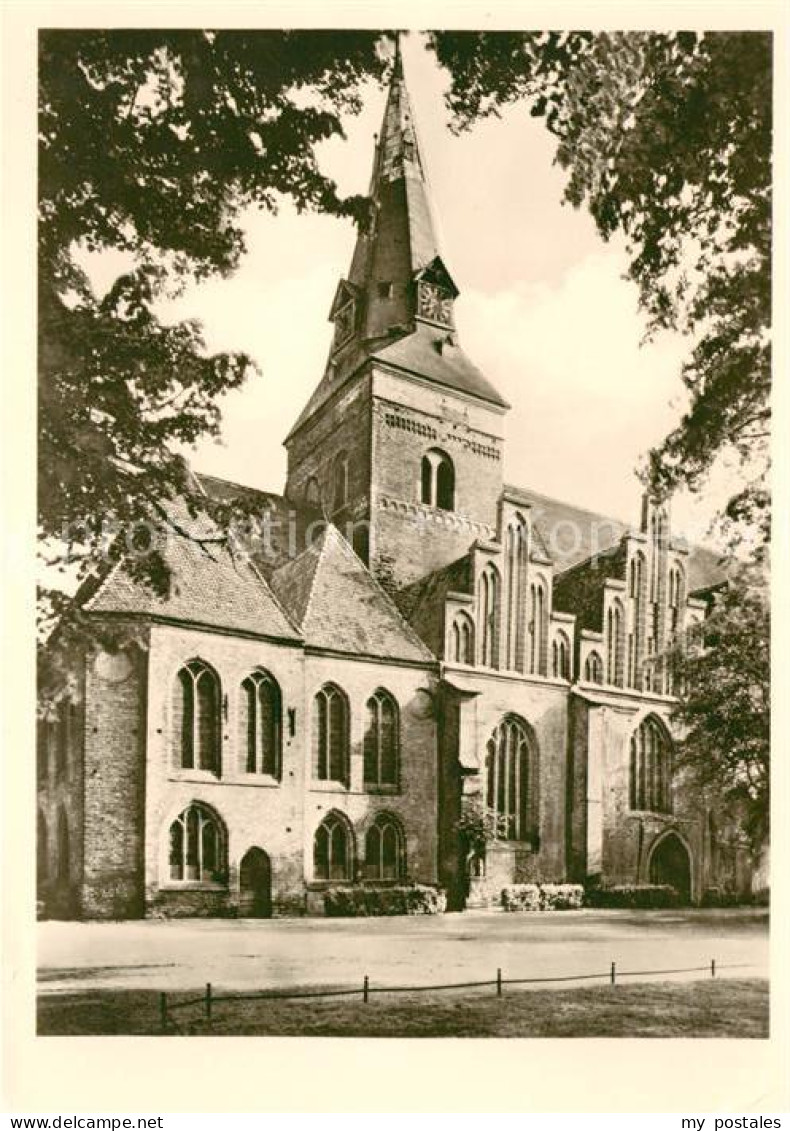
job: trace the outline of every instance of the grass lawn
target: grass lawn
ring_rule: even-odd
[[[769,993],[767,980],[754,978],[676,983],[649,983],[561,990],[526,990],[506,987],[500,1000],[491,989],[373,996],[368,1004],[347,998],[215,1003],[211,1028],[205,1023],[201,1004],[176,1013],[179,1034],[214,1035],[437,1037],[700,1037],[763,1038],[768,1037]],[[38,1007],[39,1035],[159,1035],[159,995],[150,991],[103,991],[40,996]],[[192,995],[167,995],[173,1004]]]

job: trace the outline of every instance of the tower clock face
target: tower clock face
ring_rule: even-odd
[[[452,317],[452,300],[450,294],[443,289],[433,284],[421,282],[418,289],[418,311],[419,316],[444,325],[450,325]]]

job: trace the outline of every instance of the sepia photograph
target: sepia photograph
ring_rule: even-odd
[[[37,623],[35,960],[37,1036],[412,1038],[769,1038],[770,762],[771,335],[774,36],[770,30],[683,30],[673,30],[140,27],[41,27],[37,32]]]

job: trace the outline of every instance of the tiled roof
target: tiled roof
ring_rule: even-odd
[[[557,500],[531,490],[507,486],[506,491],[517,496],[530,506],[532,516],[558,572],[562,573],[597,555],[604,555],[618,544],[624,534],[637,529],[633,524]],[[716,584],[725,579],[727,571],[723,556],[709,548],[685,544],[679,537],[673,540],[679,548],[688,549],[689,590],[693,591]]]
[[[447,388],[480,398],[499,407],[507,408],[508,404],[483,374],[470,360],[460,346],[449,344],[447,332],[419,322],[414,332],[378,347],[371,353],[374,359],[418,375]]]
[[[110,571],[95,593],[84,602],[85,611],[99,613],[122,613],[160,617],[196,625],[221,628],[271,638],[298,641],[301,637],[259,571],[245,557],[233,556],[225,545],[200,543],[184,535],[169,532],[160,548],[172,576],[169,596],[159,596],[145,581],[134,577],[129,559],[120,562]],[[206,518],[190,519],[184,507],[174,508],[174,517],[194,538],[215,536],[217,531]]]
[[[267,524],[263,534],[245,544],[257,568],[268,578],[274,569],[290,560],[307,546],[316,524],[323,522],[319,511],[301,504],[297,505],[282,495],[235,483],[212,476],[200,474],[194,477],[210,502],[229,504],[239,501],[251,509],[251,513],[258,518],[266,517]]]
[[[296,558],[277,569],[271,579],[274,591],[300,627],[306,644],[348,654],[429,663],[435,659],[351,547],[334,526],[328,525],[313,545]]]

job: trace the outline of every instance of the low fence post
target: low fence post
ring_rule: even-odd
[[[205,1000],[205,1013],[207,1021],[211,1022],[212,1018],[212,988],[211,983],[206,983]]]
[[[614,961],[611,964],[610,977],[610,981],[611,985],[616,985],[616,965]]]
[[[159,998],[160,1012],[160,1019],[161,1027],[163,1032],[167,1032],[168,1021],[167,1000],[167,996],[165,992],[160,992]]]
[[[715,979],[716,973],[716,963],[714,957],[711,961],[711,977]]]
[[[496,988],[497,996],[500,997],[502,996],[502,973],[501,968],[497,968]]]
[[[363,983],[363,1001],[366,1005],[369,1000],[369,976],[365,973]]]

